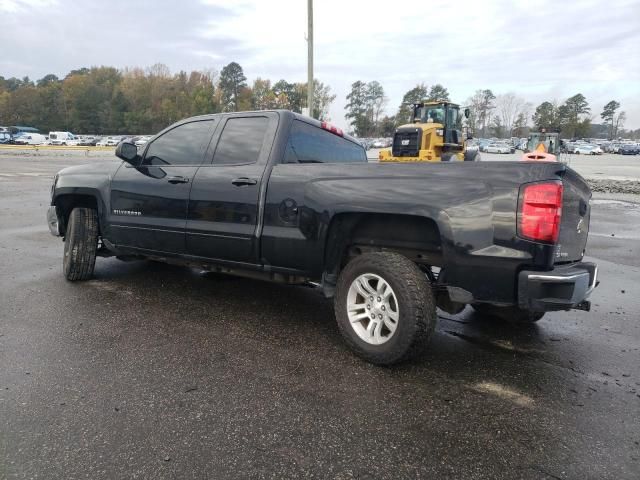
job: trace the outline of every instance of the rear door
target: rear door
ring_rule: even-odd
[[[186,242],[188,254],[202,258],[255,264],[259,262],[259,244],[256,233],[260,216],[260,194],[267,188],[263,181],[278,123],[278,114],[267,112],[234,116],[227,118],[212,142],[204,164],[199,170],[193,183],[189,201]]]
[[[125,163],[118,169],[111,183],[111,202],[110,221],[112,236],[110,240],[119,245],[150,251],[178,254],[185,252],[185,229],[189,194],[194,177],[202,161],[214,128],[214,119],[206,119],[181,124],[167,131],[155,139],[146,150],[142,163],[138,168]]]
[[[291,125],[284,157],[280,163],[274,166],[269,177],[269,186],[265,203],[264,225],[261,236],[262,246],[261,255],[271,265],[284,269],[317,273],[321,268],[324,254],[323,227],[329,220],[329,212],[325,211],[326,205],[319,205],[309,198],[308,191],[323,187],[326,183],[316,181],[344,175],[349,168],[367,163],[366,152],[362,146],[337,134],[296,118]]]

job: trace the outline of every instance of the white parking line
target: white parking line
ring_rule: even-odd
[[[0,177],[20,177],[24,176],[31,177],[52,177],[54,176],[48,173],[26,172],[20,172],[18,173],[0,173]]]
[[[640,238],[640,236],[636,235],[614,234],[615,235],[605,233],[591,232],[589,232],[589,236],[602,237],[604,237],[611,238],[615,240],[634,240]]]

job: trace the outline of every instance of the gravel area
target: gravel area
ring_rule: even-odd
[[[640,181],[636,180],[625,180],[601,179],[587,178],[587,182],[593,192],[606,193],[631,194],[640,195]]]

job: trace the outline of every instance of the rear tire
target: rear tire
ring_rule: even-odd
[[[540,320],[545,314],[545,312],[535,312],[522,309],[518,307],[500,307],[487,304],[476,304],[471,307],[482,317],[488,319],[496,319],[507,322],[517,324],[531,324]]]
[[[98,224],[97,213],[95,209],[87,208],[74,208],[71,212],[68,219],[65,237],[63,264],[63,272],[66,279],[70,281],[76,281],[87,280],[91,278],[93,274],[96,258],[98,234]]]
[[[435,328],[437,317],[433,291],[424,273],[410,259],[395,253],[377,252],[363,254],[352,260],[342,271],[338,279],[334,304],[334,309],[339,329],[347,345],[361,358],[378,365],[391,365],[411,358],[423,351]],[[376,319],[371,321],[371,315]],[[360,320],[354,318],[361,316]]]

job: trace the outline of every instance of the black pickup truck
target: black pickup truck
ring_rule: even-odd
[[[64,237],[63,273],[69,281],[90,279],[97,256],[146,258],[220,272],[292,284],[318,284],[334,300],[335,314],[345,341],[362,357],[379,365],[399,362],[423,348],[436,326],[436,306],[453,314],[470,305],[482,315],[518,322],[536,322],[547,310],[589,309],[587,297],[596,284],[597,265],[582,261],[588,232],[591,194],[586,182],[572,169],[557,162],[455,162],[387,164],[368,163],[362,145],[328,124],[286,111],[265,111],[200,116],[180,121],[157,134],[140,153],[132,143],[121,143],[116,150],[117,161],[66,168],[55,175],[47,218],[52,234]]]

